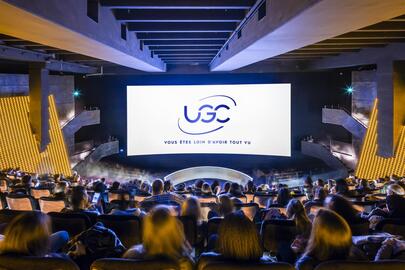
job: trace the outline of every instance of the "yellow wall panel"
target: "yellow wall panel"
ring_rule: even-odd
[[[38,145],[32,132],[29,121],[29,96],[24,96],[0,98],[0,168],[3,169],[11,167],[19,167],[24,171],[35,173],[62,173],[67,176],[71,176],[71,172],[68,155],[63,136],[59,123],[55,102],[52,94],[49,98],[49,124],[50,142],[45,151],[40,154]]]
[[[356,176],[360,178],[371,179],[375,179],[395,174],[399,176],[405,176],[405,125],[401,128],[398,142],[395,151],[394,157],[388,158],[384,158],[377,155],[377,150],[378,146],[377,141],[377,135],[378,111],[377,106],[378,100],[376,100],[372,112],[368,129],[364,139],[359,161],[356,172]]]

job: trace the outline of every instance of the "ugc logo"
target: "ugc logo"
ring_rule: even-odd
[[[201,135],[214,132],[223,128],[225,124],[230,121],[231,111],[232,108],[236,107],[236,101],[228,95],[212,95],[199,99],[194,105],[185,105],[183,109],[183,116],[178,118],[178,128],[184,133],[190,135]]]

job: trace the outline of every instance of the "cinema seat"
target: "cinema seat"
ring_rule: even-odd
[[[10,222],[16,217],[21,214],[30,212],[32,211],[22,211],[18,210],[2,209],[4,210],[0,210],[0,224],[6,224]]]
[[[278,196],[277,195],[259,194],[255,194],[254,197],[253,201],[258,204],[260,208],[266,208],[269,200],[271,200]]]
[[[352,233],[352,235],[357,236],[361,235],[365,235],[369,234],[369,221],[366,219],[359,219],[358,221],[354,223],[350,223],[349,225],[351,229]]]
[[[356,261],[358,262],[350,261],[332,261],[323,263],[317,266],[314,270],[401,270],[405,269],[405,261],[389,260],[385,261],[371,262]]]
[[[198,241],[197,242],[198,230],[197,223],[194,217],[188,216],[180,216],[178,218],[183,225],[184,233],[188,242],[189,242],[192,247],[196,246]]]
[[[51,194],[50,190],[47,188],[31,188],[30,191],[31,196],[38,200],[39,198],[44,197],[49,197]]]
[[[399,235],[403,237],[404,240],[405,238],[405,219],[391,219],[387,218],[382,220],[377,224],[376,229],[378,231],[386,232],[395,235]]]
[[[256,203],[246,203],[242,204],[235,204],[236,208],[240,209],[249,219],[253,221],[256,214],[259,210],[259,205]]]
[[[261,233],[262,240],[265,251],[277,251],[280,243],[291,243],[295,239],[296,233],[296,225],[293,220],[273,219],[271,220],[267,220],[262,223],[261,229],[260,233]]]
[[[130,194],[128,192],[118,191],[112,191],[108,192],[108,202],[110,202],[114,200],[119,200],[123,199],[129,201],[130,199]],[[121,194],[124,194],[124,198],[120,197]]]
[[[102,222],[104,226],[114,231],[125,247],[129,248],[134,245],[141,243],[142,238],[141,235],[141,220],[139,217],[131,215],[101,215],[97,217],[97,221]]]
[[[218,211],[218,205],[215,203],[202,203],[200,204],[201,208],[202,219],[205,221],[209,220],[208,219],[208,216],[209,212],[213,210],[214,211]]]
[[[33,196],[16,194],[14,195],[8,194],[6,197],[6,201],[9,209],[14,210],[26,211],[35,210],[35,204]]]
[[[45,213],[54,212],[61,212],[66,206],[66,202],[63,200],[57,199],[50,197],[42,197],[38,199],[39,206],[41,211]]]
[[[205,197],[198,197],[198,201],[201,203],[216,203],[217,201],[217,196],[207,196]]]
[[[142,270],[191,270],[193,269],[191,262],[189,267],[183,268],[175,261],[160,259],[162,260],[140,260],[118,259],[109,258],[107,259],[101,259],[97,260],[92,264],[90,269],[93,270]]]
[[[92,224],[89,217],[84,214],[76,213],[63,213],[51,212],[47,214],[50,216],[52,223],[52,232],[63,231],[63,230],[68,232],[70,237],[73,237],[85,230],[91,227]]]
[[[246,262],[246,263],[235,261],[230,261],[223,259],[221,255],[213,253],[209,253],[207,254],[203,254],[201,255],[197,265],[197,270],[252,270],[250,269],[259,270],[294,270],[293,266],[287,263],[260,262]]]
[[[43,257],[26,257],[18,256],[0,255],[0,269],[11,270],[39,270],[37,269],[44,270],[79,270],[79,267],[72,261],[68,259],[59,258]]]

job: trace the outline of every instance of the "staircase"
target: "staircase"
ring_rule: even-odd
[[[323,161],[326,165],[332,169],[337,170],[345,170],[347,171],[348,169],[344,163],[338,158],[334,155],[332,151],[324,145],[316,142],[304,140],[302,140],[301,143],[301,152],[305,155],[306,155],[317,158]]]
[[[62,131],[64,135],[69,153],[73,153],[75,145],[74,144],[74,134],[81,128],[85,126],[100,124],[100,109],[92,109],[90,110],[84,110],[61,125]]]
[[[336,108],[330,108],[324,107],[322,110],[322,122],[324,123],[338,125],[343,126],[347,130],[354,136],[360,139],[362,139],[366,133],[367,127],[365,124],[358,119],[352,116],[350,112],[345,109],[340,107]]]
[[[89,165],[93,164],[101,160],[102,158],[119,153],[119,143],[118,139],[113,141],[105,142],[89,150],[78,153],[71,157],[71,162],[73,169],[79,173],[79,174],[83,174],[86,169]]]

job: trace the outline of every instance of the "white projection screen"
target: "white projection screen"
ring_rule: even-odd
[[[237,85],[203,85],[127,86],[127,155],[186,154],[206,153],[213,154],[240,154],[286,156],[291,156],[291,120],[290,106],[291,84],[239,84]]]

